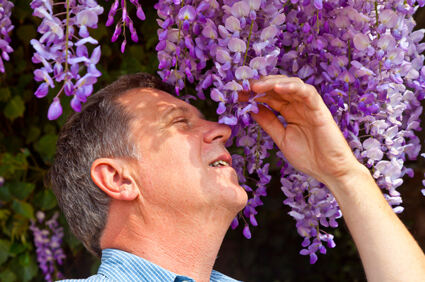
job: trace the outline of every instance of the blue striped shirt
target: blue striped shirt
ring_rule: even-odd
[[[191,282],[196,281],[191,278],[173,273],[149,261],[130,253],[115,249],[104,249],[102,252],[101,264],[96,274],[85,279],[74,279],[62,280],[62,282],[83,281],[97,282],[98,281],[129,281],[133,282],[137,281],[144,282],[165,281],[184,282],[182,281]],[[213,270],[210,277],[210,282],[234,282],[238,281],[227,276],[217,271]]]

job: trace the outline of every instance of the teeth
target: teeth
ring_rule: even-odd
[[[209,166],[214,167],[226,166],[230,166],[229,163],[225,162],[227,161],[220,160],[218,161],[216,161],[209,165]]]

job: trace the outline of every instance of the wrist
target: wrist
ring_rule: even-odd
[[[323,182],[336,197],[340,193],[348,193],[352,190],[358,188],[356,184],[360,182],[366,181],[370,181],[375,182],[368,168],[359,162],[356,161],[347,171],[346,173],[336,176],[330,177]]]

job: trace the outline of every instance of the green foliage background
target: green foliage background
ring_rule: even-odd
[[[35,68],[31,61],[33,49],[29,43],[30,38],[38,37],[36,30],[40,20],[31,16],[30,0],[16,0],[13,12],[13,21],[15,28],[12,33],[12,46],[15,50],[6,66],[6,74],[0,74],[0,174],[7,181],[0,189],[0,281],[43,281],[43,276],[37,265],[33,239],[29,226],[37,211],[44,211],[49,219],[58,208],[55,197],[44,181],[47,172],[55,152],[55,145],[58,131],[71,112],[68,99],[62,99],[64,115],[56,121],[48,121],[46,117],[49,104],[58,89],[50,92],[48,97],[40,100],[34,97],[33,93],[37,86],[33,79],[32,73]],[[216,269],[241,280],[250,281],[364,281],[365,277],[354,245],[342,221],[339,229],[335,231],[337,247],[324,256],[320,256],[318,262],[312,266],[308,264],[308,258],[298,255],[301,239],[296,233],[294,221],[287,215],[288,209],[282,205],[283,195],[280,191],[278,168],[272,169],[273,179],[269,189],[270,196],[265,200],[265,206],[260,208],[259,227],[253,230],[253,238],[249,240],[243,238],[240,229],[228,232],[216,263]],[[141,41],[137,43],[128,43],[125,55],[121,55],[118,43],[110,43],[109,39],[113,30],[104,26],[108,9],[112,2],[98,1],[106,9],[99,22],[99,28],[92,31],[95,38],[100,41],[102,48],[102,57],[98,68],[103,74],[96,86],[96,90],[108,84],[123,74],[143,71],[155,74],[157,67],[156,49],[156,14],[153,8],[154,1],[142,1],[147,18],[144,22],[136,21]],[[425,169],[422,161],[408,163],[416,172],[415,178],[407,181],[401,189],[406,209],[402,218],[424,249],[425,246],[425,202],[420,195],[420,181]],[[71,234],[62,215],[59,220],[65,231],[63,247],[68,258],[59,269],[68,278],[82,278],[96,272],[99,261],[88,253],[77,239]],[[197,102],[198,107],[209,117],[214,118],[216,106],[210,101]],[[420,26],[424,27],[423,10],[419,10],[416,15]]]

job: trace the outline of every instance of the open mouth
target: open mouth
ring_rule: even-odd
[[[230,155],[231,154],[225,153],[219,156],[208,165],[211,167],[217,168],[226,167],[231,167],[232,165],[232,159]]]
[[[229,163],[223,160],[217,160],[219,161],[215,161],[209,164],[210,167],[229,167],[230,165]]]

